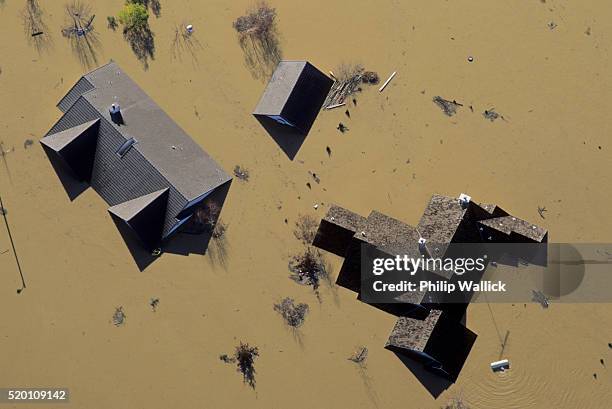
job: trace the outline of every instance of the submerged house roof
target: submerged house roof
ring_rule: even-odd
[[[64,114],[42,139],[41,144],[52,161],[59,161],[79,180],[87,182],[111,207],[110,212],[130,225],[145,244],[157,242],[170,235],[193,206],[197,204],[217,187],[231,180],[230,176],[182,129],[115,63],[111,62],[83,76],[59,102],[58,107]],[[135,221],[146,214],[148,224],[161,226],[153,238],[151,228]],[[114,104],[119,112],[111,113],[110,108]],[[156,199],[152,202],[148,200],[153,193]]]
[[[307,61],[281,61],[278,65],[269,82],[258,104],[253,113],[256,116],[266,116],[293,127],[304,133],[308,133],[322,106],[333,84],[333,80],[320,71]]]
[[[508,243],[531,241],[547,242],[547,231],[510,215],[498,206],[487,204],[477,204],[465,195],[456,198],[433,194],[416,227],[373,210],[366,218],[333,204],[320,224],[313,243],[317,247],[333,252],[345,258],[335,283],[358,293],[358,299],[362,299],[362,279],[362,263],[369,257],[393,257],[397,255],[420,257],[423,251],[419,246],[419,239],[424,237],[427,252],[431,258],[454,257],[450,244],[486,242],[487,238],[482,236],[483,230],[494,232],[494,241]],[[453,380],[457,377],[477,336],[461,323],[468,301],[443,304],[444,299],[433,297],[425,290],[404,293],[395,298],[398,303],[371,303],[376,307],[400,316],[391,333],[385,347],[395,352],[418,358],[431,370]],[[451,270],[433,270],[424,270],[425,275],[431,273],[435,279],[452,280],[456,274]]]

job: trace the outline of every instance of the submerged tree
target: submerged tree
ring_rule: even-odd
[[[233,24],[234,29],[238,32],[240,45],[243,50],[246,63],[255,78],[265,79],[270,75],[282,57],[279,45],[276,24],[276,10],[264,2],[261,2],[245,15],[237,18]]]
[[[144,5],[131,2],[127,2],[119,13],[118,20],[123,26],[123,35],[130,45],[137,58],[141,61],[146,69],[148,68],[148,59],[154,59],[154,52],[155,48],[154,41],[154,35],[150,29],[148,21],[149,15],[147,9]]]
[[[94,66],[98,64],[97,55],[97,49],[101,44],[94,29],[93,22],[95,15],[91,14],[91,8],[78,0],[76,0],[65,6],[66,18],[66,23],[62,31],[62,35],[69,40],[73,51],[83,66],[90,67]]]
[[[138,4],[143,6],[146,8],[150,8],[153,13],[156,17],[160,17],[161,13],[161,5],[159,1],[160,0],[127,0],[128,3]]]
[[[286,297],[280,303],[274,304],[274,310],[280,314],[288,325],[293,328],[297,328],[301,326],[305,321],[305,317],[310,307],[307,304],[303,303],[296,304],[292,298]]]
[[[289,262],[289,269],[291,273],[290,278],[300,284],[311,286],[319,299],[320,299],[319,288],[322,279],[328,279],[326,266],[320,253],[312,248],[308,247],[304,252],[292,257]]]
[[[231,356],[224,354],[220,355],[219,359],[226,363],[236,363],[237,367],[237,371],[243,375],[243,381],[254,389],[255,387],[255,374],[254,361],[259,355],[258,347],[251,346],[247,343],[241,343],[236,347],[233,355]]]
[[[317,232],[318,228],[318,222],[313,216],[309,215],[300,215],[297,220],[295,224],[294,236],[305,244],[308,245],[312,244]]]
[[[48,34],[48,29],[43,19],[44,13],[37,0],[26,0],[26,4],[21,13],[24,31],[27,40],[39,53],[45,50],[51,46],[51,38]]]

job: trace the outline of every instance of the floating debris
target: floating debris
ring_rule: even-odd
[[[301,326],[304,323],[305,317],[309,309],[308,305],[304,303],[295,304],[294,300],[292,298],[286,297],[279,303],[274,305],[274,310],[279,313],[290,327],[297,328]]]
[[[380,80],[378,75],[376,72],[370,71],[365,71],[362,75],[361,79],[363,83],[367,84],[376,85],[378,84]]]
[[[557,26],[557,25],[554,21],[550,21],[547,25],[547,26],[550,30],[554,30]]]
[[[473,63],[474,59],[472,56],[468,56],[467,61],[471,63],[472,61]]]
[[[239,179],[246,182],[248,181],[250,176],[249,172],[246,168],[242,168],[240,165],[236,165],[233,171],[234,175]]]
[[[149,303],[150,307],[152,308],[153,312],[156,312],[158,306],[160,301],[159,298],[152,298]]]
[[[124,324],[127,317],[124,312],[123,307],[119,306],[121,307],[117,307],[113,315],[112,320],[113,324],[116,326],[121,326]]]
[[[331,157],[332,152],[330,147],[328,146],[326,146],[326,151],[328,155],[328,157]]]
[[[312,176],[313,180],[318,184],[319,184],[321,180],[320,179],[317,175],[316,173],[309,171],[308,173]]]
[[[345,114],[349,119],[351,118],[350,111],[347,109],[345,112]]]
[[[348,360],[361,365],[364,364],[367,358],[368,354],[368,348],[364,346],[363,346],[359,348],[358,348],[356,352],[349,357]]]
[[[547,210],[545,206],[542,207],[538,206],[538,212],[541,218],[544,219],[545,219],[544,214]]]
[[[221,354],[219,357],[220,360],[226,363],[235,363],[236,361],[236,359],[227,355],[228,354]]]
[[[313,216],[309,215],[300,215],[297,220],[295,224],[294,235],[297,239],[307,245],[311,244],[315,237],[318,227],[318,222]]]
[[[446,115],[450,117],[456,114],[458,108],[464,106],[454,100],[450,101],[445,99],[439,96],[434,96],[433,101]]]
[[[26,149],[33,145],[33,140],[31,139],[26,139],[24,143],[24,149]]]
[[[495,108],[490,108],[492,109],[486,110],[483,112],[483,116],[484,118],[489,120],[492,122],[501,117],[494,109]]]
[[[360,86],[362,84],[372,85],[378,83],[378,74],[371,71],[365,71],[361,65],[357,64],[351,65],[344,64],[336,71],[339,75],[334,75],[330,70],[330,74],[335,81],[323,105],[324,109],[331,109],[344,105],[346,98],[353,94],[362,90]],[[354,97],[353,102],[356,106],[356,100]]]
[[[338,125],[337,129],[341,132],[344,133],[350,129],[344,125],[344,124],[340,122]]]
[[[549,306],[549,301],[545,294],[541,291],[532,290],[532,301],[540,303],[540,305],[544,308],[548,308]]]
[[[379,92],[383,92],[384,90],[394,77],[396,76],[397,72],[394,71],[381,87],[379,88]]]
[[[345,106],[345,104],[343,101],[342,103],[331,105],[326,107],[325,109],[329,110],[344,106]]]
[[[510,368],[510,364],[508,359],[502,359],[504,360],[496,361],[491,363],[490,366],[493,372],[497,372],[499,371],[504,372],[504,371],[509,369]]]

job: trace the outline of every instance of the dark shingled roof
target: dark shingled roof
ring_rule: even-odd
[[[258,104],[253,113],[254,116],[280,116],[304,133],[308,133],[322,106],[333,84],[333,80],[328,77],[307,61],[281,61],[278,65],[269,82]]]
[[[392,255],[405,254],[420,257],[420,253],[418,249],[418,242],[419,236],[414,227],[376,211],[372,211],[367,218],[366,222],[361,231],[356,232],[355,236],[360,239],[375,246],[380,250]]]
[[[168,188],[168,204],[164,222],[163,235],[168,234],[177,223],[177,215],[187,206],[199,201],[214,189],[231,180],[230,176],[196,143],[133,81],[115,63],[111,62],[83,76],[57,106],[65,113],[41,141],[42,145],[50,143],[59,132],[73,133],[90,121],[100,121],[91,177],[88,181],[92,187],[111,207],[163,189]],[[117,121],[110,117],[109,107],[114,103],[120,106],[122,121]],[[117,150],[133,137],[135,143],[120,156]]]
[[[331,223],[337,225],[345,229],[351,231],[356,232],[366,223],[366,218],[358,214],[336,205],[332,205],[323,219]]]
[[[398,318],[385,346],[405,349],[413,351],[424,352],[428,342],[442,314],[441,310],[431,310],[426,318],[422,320],[408,317],[400,317]]]
[[[451,242],[464,217],[465,211],[457,199],[435,194],[431,198],[417,226],[418,231],[423,238],[427,239],[428,242],[438,244],[445,244]]]
[[[542,242],[547,234],[547,230],[524,220],[511,216],[504,216],[480,221],[479,223],[490,228],[508,235],[514,232],[515,233],[536,242]]]

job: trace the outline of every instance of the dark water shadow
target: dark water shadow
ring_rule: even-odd
[[[151,253],[144,245],[131,228],[123,221],[111,215],[114,222],[121,235],[123,240],[136,264],[140,271],[143,271],[159,257],[163,257],[163,253],[167,253],[187,256],[191,254],[206,255],[210,243],[216,241],[212,236],[212,232],[196,233],[181,230],[163,242],[161,246],[162,253],[156,256]],[[220,187],[207,198],[204,203],[213,201],[222,208],[224,202],[228,194],[231,181]]]
[[[132,229],[127,226],[125,222],[116,217],[111,214],[111,218],[115,224],[122,238],[130,253],[138,268],[142,272],[159,257],[153,256],[151,252],[146,250],[139,238],[136,235]]]
[[[144,28],[128,30],[123,33],[124,37],[129,44],[138,60],[142,63],[145,70],[147,70],[149,66],[149,61],[155,60],[155,45],[154,34],[148,26]]]
[[[163,244],[163,252],[181,255],[197,254],[202,255],[209,254],[213,263],[223,266],[227,264],[228,250],[227,242],[224,234],[219,237],[215,237],[212,230],[204,226],[193,225],[188,222],[183,228],[180,228],[176,235]],[[220,223],[220,215],[231,186],[231,180],[219,187],[205,200],[202,206],[206,206],[212,203],[220,210],[210,222],[215,226]]]
[[[71,201],[73,201],[83,192],[89,187],[88,183],[79,181],[74,174],[68,167],[53,151],[45,148],[43,144],[43,149],[48,158],[66,193]]]
[[[268,117],[262,116],[256,116],[257,119],[266,131],[287,156],[291,160],[293,160],[304,142],[307,136],[294,128],[290,126],[284,125]]]
[[[101,43],[95,32],[91,31],[85,35],[79,36],[70,36],[68,37],[71,47],[73,53],[77,58],[82,66],[86,68],[93,68],[99,65],[97,54],[101,48]]]
[[[282,52],[279,44],[278,35],[275,29],[272,29],[265,34],[259,37],[251,35],[246,35],[240,36],[239,41],[240,46],[243,52],[245,64],[249,70],[254,79],[258,79],[264,82],[270,78],[276,67],[282,58]]]
[[[393,351],[399,359],[412,373],[434,398],[438,398],[443,392],[451,386],[453,382],[443,377],[437,375],[425,369],[422,363],[399,352]]]
[[[367,372],[367,368],[365,364],[357,364],[358,366],[359,375],[363,383],[366,395],[370,401],[374,408],[379,408],[379,397],[375,387],[372,379]]]
[[[172,58],[182,62],[183,55],[188,55],[191,59],[194,66],[198,66],[199,63],[197,53],[204,48],[198,38],[197,33],[193,32],[191,33],[187,33],[185,28],[187,24],[183,24],[175,26],[174,38],[171,45],[171,50]]]

